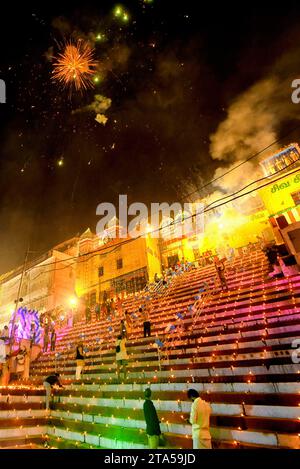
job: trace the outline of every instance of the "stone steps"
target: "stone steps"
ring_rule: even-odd
[[[40,436],[34,436],[22,437],[24,436],[16,437],[18,436],[11,438],[1,438],[0,441],[0,449],[31,449],[29,450],[38,449],[44,449],[45,439],[44,437]]]
[[[47,440],[51,448],[85,448],[134,449],[148,447],[142,408],[144,387],[151,386],[154,401],[169,448],[192,448],[191,428],[184,422],[189,413],[191,404],[187,401],[186,392],[189,387],[197,388],[212,405],[211,428],[214,448],[266,449],[271,448],[299,448],[300,416],[300,366],[292,361],[292,340],[300,338],[300,275],[278,279],[268,279],[268,262],[262,253],[253,252],[249,256],[236,259],[226,271],[230,290],[222,292],[218,287],[212,288],[212,280],[217,276],[213,265],[182,274],[160,295],[153,296],[152,337],[143,339],[141,320],[134,323],[127,346],[129,355],[128,376],[125,382],[119,384],[116,379],[115,350],[115,337],[119,330],[119,318],[103,319],[97,322],[75,324],[72,329],[66,328],[59,333],[56,351],[44,354],[31,367],[32,388],[0,389],[0,421],[5,430],[0,439],[0,446],[6,430],[11,441],[16,438],[18,429],[26,436],[26,432],[33,429],[33,422],[43,441]],[[60,372],[66,389],[55,391],[53,410],[48,414],[42,409],[45,392],[41,385],[45,376],[56,370]],[[196,321],[187,313],[183,320],[178,320],[176,313],[183,313],[193,304],[203,281],[210,283],[210,291]],[[75,365],[73,346],[81,338],[89,349],[81,381],[74,381]],[[126,299],[123,309],[135,312],[144,299],[137,295]],[[158,334],[164,345],[159,366],[154,334]],[[177,325],[174,334],[165,332],[167,322]]]

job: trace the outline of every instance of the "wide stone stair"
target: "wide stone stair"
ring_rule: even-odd
[[[147,441],[142,407],[144,388],[151,386],[154,401],[169,448],[192,448],[191,428],[185,421],[189,414],[191,403],[187,401],[186,392],[189,387],[195,387],[212,406],[211,429],[214,448],[282,448],[299,449],[300,419],[300,367],[295,359],[296,341],[300,339],[300,276],[269,280],[267,261],[263,253],[254,251],[246,256],[238,257],[227,266],[228,291],[221,291],[215,280],[215,269],[211,265],[184,273],[176,278],[166,290],[148,299],[152,307],[152,338],[143,338],[143,326],[137,308],[146,301],[137,295],[126,298],[124,308],[133,313],[133,327],[126,346],[130,357],[127,379],[122,383],[117,382],[115,359],[115,340],[120,328],[120,318],[115,317],[87,324],[82,322],[60,331],[55,352],[46,352],[31,366],[31,384],[19,383],[0,390],[0,447],[105,448],[147,448]],[[55,371],[61,373],[64,389],[55,391],[53,410],[47,413],[44,409],[43,378]],[[88,349],[85,368],[80,381],[75,381],[74,347],[80,339]],[[203,295],[203,299],[198,313],[193,312],[193,305]],[[157,346],[154,339],[159,339],[161,346]]]

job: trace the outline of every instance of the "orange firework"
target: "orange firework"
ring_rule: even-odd
[[[94,51],[89,44],[79,39],[76,43],[69,42],[65,47],[62,53],[59,54],[54,63],[53,78],[55,80],[57,80],[65,86],[74,86],[76,90],[86,89],[93,86],[92,77],[96,70],[97,63],[94,59]]]

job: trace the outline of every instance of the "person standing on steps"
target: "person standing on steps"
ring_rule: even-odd
[[[89,306],[86,306],[85,312],[86,322],[87,323],[91,322],[91,316],[92,318],[91,311],[91,310]]]
[[[202,399],[199,394],[195,389],[189,389],[187,393],[187,398],[193,402],[191,407],[190,418],[187,420],[192,426],[193,449],[212,449],[211,441],[211,437],[209,429],[210,422],[211,408],[210,404]]]
[[[80,379],[82,370],[83,370],[85,363],[84,358],[85,360],[85,357],[83,349],[83,343],[81,342],[79,342],[76,348],[76,357],[75,355],[76,363],[76,370],[75,379],[78,380]]]
[[[51,343],[50,349],[51,351],[55,351],[56,340],[57,336],[55,329],[53,328],[51,332],[50,345]]]
[[[148,307],[146,307],[143,313],[143,317],[144,323],[143,321],[144,334],[144,338],[152,336],[151,335],[151,330],[150,313]]]
[[[125,311],[125,324],[127,337],[125,338],[129,339],[129,336],[132,331],[133,325],[132,319],[130,313],[127,311]]]
[[[50,399],[52,388],[55,385],[59,386],[60,388],[64,388],[63,387],[61,384],[59,377],[59,373],[54,373],[53,375],[49,375],[45,380],[43,384],[46,391],[46,410],[49,410],[50,400]]]
[[[123,371],[124,376],[124,380],[126,380],[127,371],[128,357],[127,351],[126,348],[126,339],[124,335],[120,335],[117,337],[116,344],[116,357],[117,371],[118,381],[120,381],[121,370],[122,371]]]
[[[6,344],[10,343],[9,342],[9,329],[7,325],[5,325],[1,333],[1,339],[5,341]]]
[[[117,315],[118,317],[122,317],[122,299],[119,297],[118,296],[116,305],[117,311]]]
[[[215,256],[214,259],[214,263],[220,283],[221,288],[223,291],[224,287],[227,291],[228,289],[228,287],[225,275],[225,264],[224,266],[225,259],[219,259],[218,256]]]
[[[43,347],[43,352],[47,352],[48,348],[49,340],[49,326],[47,323],[44,328],[44,332]]]
[[[110,317],[111,313],[111,304],[110,300],[107,300],[105,304],[106,304],[106,308],[107,320]]]
[[[159,439],[161,434],[160,425],[160,421],[159,421],[155,407],[151,399],[151,389],[147,388],[144,392],[144,396],[145,400],[143,407],[144,414],[146,425],[146,431],[148,438],[148,444],[150,449],[157,449],[159,445]]]
[[[127,339],[128,335],[127,333],[127,329],[125,321],[125,319],[122,319],[120,325],[120,335],[125,338]]]
[[[95,306],[95,313],[96,321],[100,321],[100,317],[101,307],[99,303],[98,302]]]
[[[11,356],[16,356],[15,361],[15,372],[18,378],[19,379],[20,379],[25,376],[24,375],[26,364],[26,358],[27,360],[29,359],[28,352],[25,345],[21,345],[18,351],[12,353]]]

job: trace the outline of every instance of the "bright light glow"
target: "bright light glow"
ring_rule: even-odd
[[[146,233],[148,234],[152,232],[154,229],[152,225],[148,223],[147,224],[146,229]]]
[[[67,43],[56,59],[53,65],[53,76],[52,78],[65,86],[74,86],[76,90],[91,88],[91,76],[95,71],[97,63],[94,59],[94,51],[89,44],[89,43],[79,39],[76,43]]]
[[[122,5],[118,5],[116,6],[115,7],[113,13],[115,17],[120,19],[120,20],[124,22],[128,22],[129,20],[129,14]]]
[[[116,6],[114,10],[114,14],[116,17],[120,17],[123,11],[122,7],[120,6]]]
[[[77,304],[77,298],[75,297],[71,297],[69,300],[70,305],[72,306],[76,306]]]

